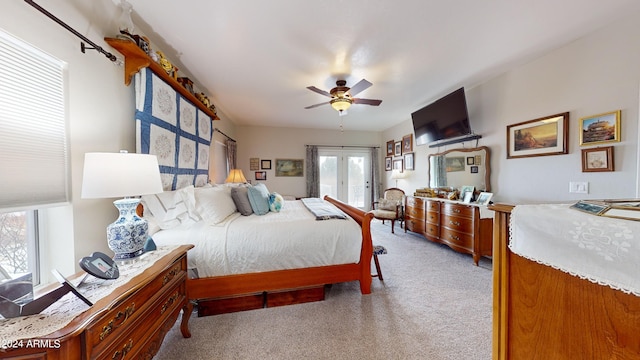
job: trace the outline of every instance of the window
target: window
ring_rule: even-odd
[[[2,67],[0,74],[0,164],[3,174],[0,178],[0,233],[0,275],[13,277],[28,272],[33,272],[34,285],[39,284],[38,227],[38,209],[68,202],[70,193],[66,127],[65,63],[0,30],[0,63]]]

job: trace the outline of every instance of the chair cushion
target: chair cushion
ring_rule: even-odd
[[[385,210],[372,210],[371,213],[373,213],[374,217],[378,219],[385,219],[394,220],[397,218],[396,214],[395,209],[395,207],[393,211]]]

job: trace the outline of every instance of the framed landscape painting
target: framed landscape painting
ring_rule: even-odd
[[[303,177],[303,159],[275,159],[275,176],[280,177]]]
[[[620,123],[621,111],[617,110],[612,112],[590,116],[580,119],[580,146],[598,144],[612,142],[616,142],[620,141]]]
[[[526,157],[564,154],[568,154],[568,134],[569,112],[566,112],[507,126],[507,159]]]

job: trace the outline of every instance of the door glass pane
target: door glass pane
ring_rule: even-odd
[[[338,156],[319,156],[320,166],[320,197],[323,198],[326,194],[335,199],[338,199]]]
[[[348,204],[360,208],[364,208],[365,202],[365,174],[364,172],[365,156],[348,156],[348,170],[347,168],[348,176],[347,180],[348,182],[347,192],[348,190]]]

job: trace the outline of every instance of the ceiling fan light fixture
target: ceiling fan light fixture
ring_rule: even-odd
[[[351,106],[352,102],[353,101],[349,98],[342,97],[338,98],[335,98],[330,101],[331,106],[337,111],[341,113],[347,110]]]

